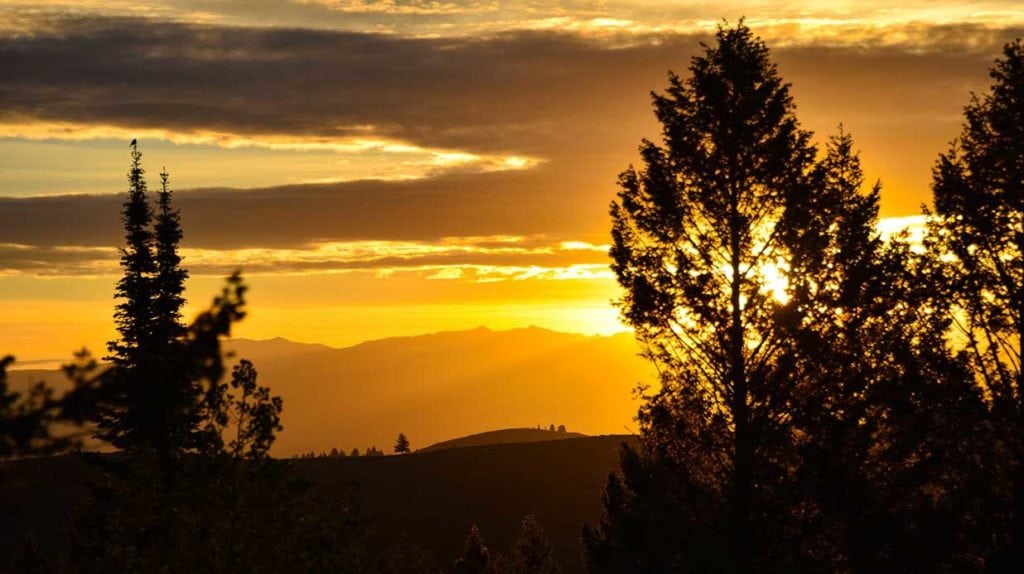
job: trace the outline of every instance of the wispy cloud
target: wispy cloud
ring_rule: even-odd
[[[607,249],[582,242],[552,242],[544,237],[447,237],[437,241],[355,241],[318,243],[299,248],[258,248],[224,249],[183,248],[181,252],[185,266],[195,275],[220,277],[240,268],[250,275],[290,275],[329,274],[369,271],[382,275],[412,273],[429,278],[481,282],[501,280],[554,280],[608,278]],[[113,247],[52,246],[42,247],[17,244],[0,244],[0,275],[21,275],[42,277],[115,276],[119,273],[119,251]]]
[[[496,1],[468,1],[410,0],[294,0],[299,4],[303,4],[320,6],[330,10],[348,13],[354,13],[390,15],[396,14],[411,15],[440,15],[490,13],[498,12],[500,3]]]
[[[385,156],[394,168],[383,172],[374,171],[372,163],[367,170],[351,170],[344,176],[300,180],[311,183],[325,183],[363,179],[410,179],[434,175],[447,170],[456,170],[485,172],[528,169],[543,163],[540,158],[518,155],[489,154],[419,146],[409,142],[376,136],[374,126],[347,126],[338,130],[345,132],[362,132],[363,135],[328,137],[323,136],[256,133],[245,134],[201,129],[183,129],[179,131],[141,126],[135,127],[67,122],[37,121],[16,121],[0,122],[0,138],[15,138],[33,141],[53,141],[86,142],[100,140],[128,141],[132,139],[164,141],[179,145],[213,146],[229,150],[256,149],[284,152],[326,152],[350,157],[371,156]]]
[[[669,35],[705,35],[725,19],[746,16],[765,38],[779,45],[813,45],[817,44],[854,45],[880,41],[886,45],[929,46],[937,44],[928,30],[946,26],[974,28],[974,32],[1018,28],[1024,25],[1024,16],[1016,0],[953,1],[946,0],[891,2],[872,0],[822,2],[810,0],[786,1],[697,0],[685,2],[666,2],[654,0],[561,1],[523,0],[157,0],[146,2],[135,0],[0,0],[0,9],[10,13],[0,28],[31,33],[30,17],[96,14],[110,16],[127,14],[191,23],[315,29],[354,32],[387,32],[416,37],[468,37],[528,30],[556,30],[610,43],[657,42]]]

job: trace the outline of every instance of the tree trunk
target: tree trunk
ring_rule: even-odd
[[[730,346],[731,380],[733,391],[731,408],[734,426],[734,441],[733,482],[735,511],[734,542],[736,547],[738,568],[743,572],[751,572],[753,564],[756,544],[751,516],[753,469],[749,424],[748,387],[746,377],[744,350],[744,333],[741,304],[742,283],[740,274],[741,256],[741,222],[738,212],[738,201],[734,200],[730,220],[731,276],[731,305]]]

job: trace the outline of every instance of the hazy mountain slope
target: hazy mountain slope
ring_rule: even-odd
[[[569,431],[591,435],[635,432],[634,418],[638,405],[632,394],[637,384],[654,382],[653,369],[637,356],[638,348],[630,333],[598,338],[534,328],[499,331],[483,329],[377,340],[342,349],[277,339],[263,341],[233,340],[225,348],[234,352],[232,363],[243,357],[253,361],[259,373],[259,382],[284,398],[283,430],[272,452],[276,457],[294,454],[376,446],[389,452],[399,431],[408,435],[414,449],[494,428],[528,428],[564,424]],[[28,370],[10,372],[12,387],[18,388],[40,379],[59,387],[67,383],[59,371]]]
[[[255,363],[261,380],[284,398],[284,430],[273,450],[276,457],[340,447],[347,451],[373,445],[389,451],[399,431],[406,433],[415,448],[489,429],[565,424],[569,431],[590,434],[620,433],[634,430],[632,419],[638,406],[631,393],[638,383],[654,380],[650,366],[636,355],[637,347],[631,336],[587,337],[532,328],[498,332],[483,329],[372,341],[341,350],[281,342],[235,341],[229,346]]]
[[[416,452],[431,452],[441,450],[498,444],[538,442],[575,438],[582,438],[586,436],[580,433],[551,431],[547,428],[513,428],[484,432],[440,442],[418,450]]]

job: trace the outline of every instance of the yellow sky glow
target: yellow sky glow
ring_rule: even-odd
[[[618,173],[637,158],[637,143],[661,133],[650,107],[650,91],[663,89],[668,68],[685,75],[685,65],[719,24],[742,17],[769,44],[798,105],[797,114],[820,145],[841,121],[853,133],[869,179],[883,182],[881,236],[905,231],[916,242],[924,231],[920,206],[928,201],[930,167],[959,131],[964,103],[989,82],[986,72],[1000,45],[1024,29],[1024,13],[1018,0],[950,1],[843,1],[633,0],[543,2],[536,0],[285,0],[278,2],[226,2],[219,0],[0,0],[0,51],[12,64],[0,102],[0,355],[11,351],[24,361],[63,360],[83,344],[99,353],[113,334],[112,315],[120,238],[114,194],[124,190],[129,140],[139,139],[151,190],[165,165],[182,208],[190,317],[219,292],[223,277],[240,267],[251,286],[250,315],[235,334],[253,338],[277,337],[343,346],[369,339],[484,326],[500,329],[534,325],[564,331],[606,335],[625,329],[611,303],[620,293],[608,263],[608,206]],[[785,268],[762,269],[775,300],[785,301]]]

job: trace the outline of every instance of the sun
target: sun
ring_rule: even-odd
[[[763,264],[760,268],[760,276],[762,280],[763,290],[769,293],[777,303],[784,305],[788,303],[790,299],[788,290],[789,284],[787,274],[787,266],[783,262]]]

